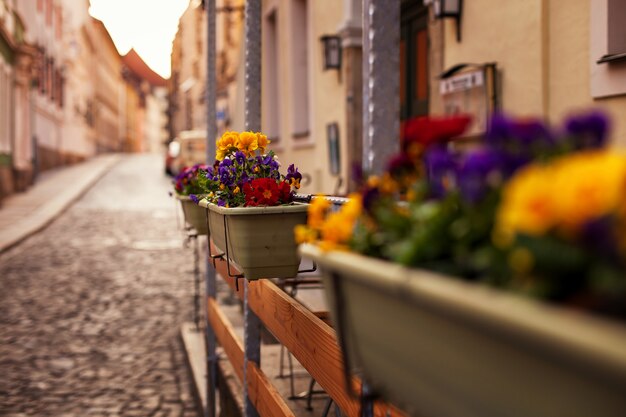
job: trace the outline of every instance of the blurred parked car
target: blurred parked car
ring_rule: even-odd
[[[182,168],[200,163],[206,163],[206,132],[199,130],[193,130],[189,131],[181,131],[177,137],[170,143],[167,149],[165,160],[165,172],[173,176],[178,174]]]

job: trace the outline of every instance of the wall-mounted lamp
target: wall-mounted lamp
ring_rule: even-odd
[[[323,43],[324,61],[324,70],[333,69],[341,69],[342,51],[341,42],[341,38],[336,35],[325,35],[320,37],[321,42]]]
[[[461,21],[463,0],[431,0],[434,8],[434,12],[435,18],[442,19],[447,18],[451,18],[455,19],[456,23],[457,42],[461,42]]]

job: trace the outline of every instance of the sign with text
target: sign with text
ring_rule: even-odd
[[[487,65],[481,67],[465,70],[440,81],[440,91],[441,92],[445,115],[468,114],[473,117],[473,122],[466,136],[479,136],[485,132],[488,117],[492,114],[496,106],[496,93],[495,78],[496,72],[495,65]]]

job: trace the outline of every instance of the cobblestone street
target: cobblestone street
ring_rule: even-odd
[[[192,319],[193,299],[193,255],[191,250],[183,248],[183,239],[178,227],[174,201],[167,195],[171,181],[163,175],[161,155],[127,155],[75,204],[48,227],[0,256],[0,416],[195,416],[196,412],[182,347],[178,333],[181,323]]]

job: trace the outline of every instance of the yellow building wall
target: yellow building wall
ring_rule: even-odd
[[[501,103],[504,111],[522,115],[535,115],[544,113],[542,90],[544,79],[542,64],[542,2],[538,0],[493,2],[493,0],[472,0],[463,3],[463,13],[461,25],[461,42],[456,42],[456,28],[451,19],[446,19],[444,34],[445,41],[444,54],[444,69],[459,63],[480,63],[496,62],[502,77],[502,90]]]
[[[591,71],[590,67],[599,57],[590,57],[590,12],[591,2],[587,0],[550,0],[548,10],[549,32],[549,81],[548,85],[549,119],[555,123],[572,112],[592,108],[600,108],[607,112],[611,118],[612,124],[611,140],[614,145],[620,148],[626,148],[626,95],[597,99],[592,98],[590,84]]]
[[[597,99],[591,97],[590,80],[591,59],[600,57],[590,57],[590,0],[543,0],[499,2],[497,7],[489,0],[472,0],[464,3],[462,22],[462,42],[456,43],[456,28],[451,19],[445,22],[444,68],[463,62],[478,63],[496,61],[502,75],[501,102],[503,111],[518,116],[541,116],[557,124],[568,114],[590,108],[602,108],[608,113],[612,121],[612,143],[621,148],[626,148],[626,95]]]
[[[291,26],[290,14],[291,0],[263,1],[264,12],[273,7],[278,9],[278,17],[279,47],[278,51],[280,90],[280,145],[269,147],[277,153],[282,165],[281,171],[286,171],[288,164],[295,163],[303,175],[307,173],[311,180],[309,184],[301,188],[302,193],[332,193],[345,191],[348,169],[345,136],[345,86],[341,81],[338,70],[323,70],[323,46],[319,38],[324,35],[337,33],[343,17],[343,2],[334,0],[308,0],[309,50],[308,58],[309,94],[309,137],[293,139],[291,123],[293,107],[291,89],[293,73],[290,69],[290,54],[292,37],[288,36]],[[341,173],[337,176],[331,174],[328,152],[326,125],[336,121],[339,126]],[[336,186],[339,177],[343,177],[343,186],[337,191]],[[263,113],[277,109],[262,108]],[[263,67],[264,74],[273,69]]]

